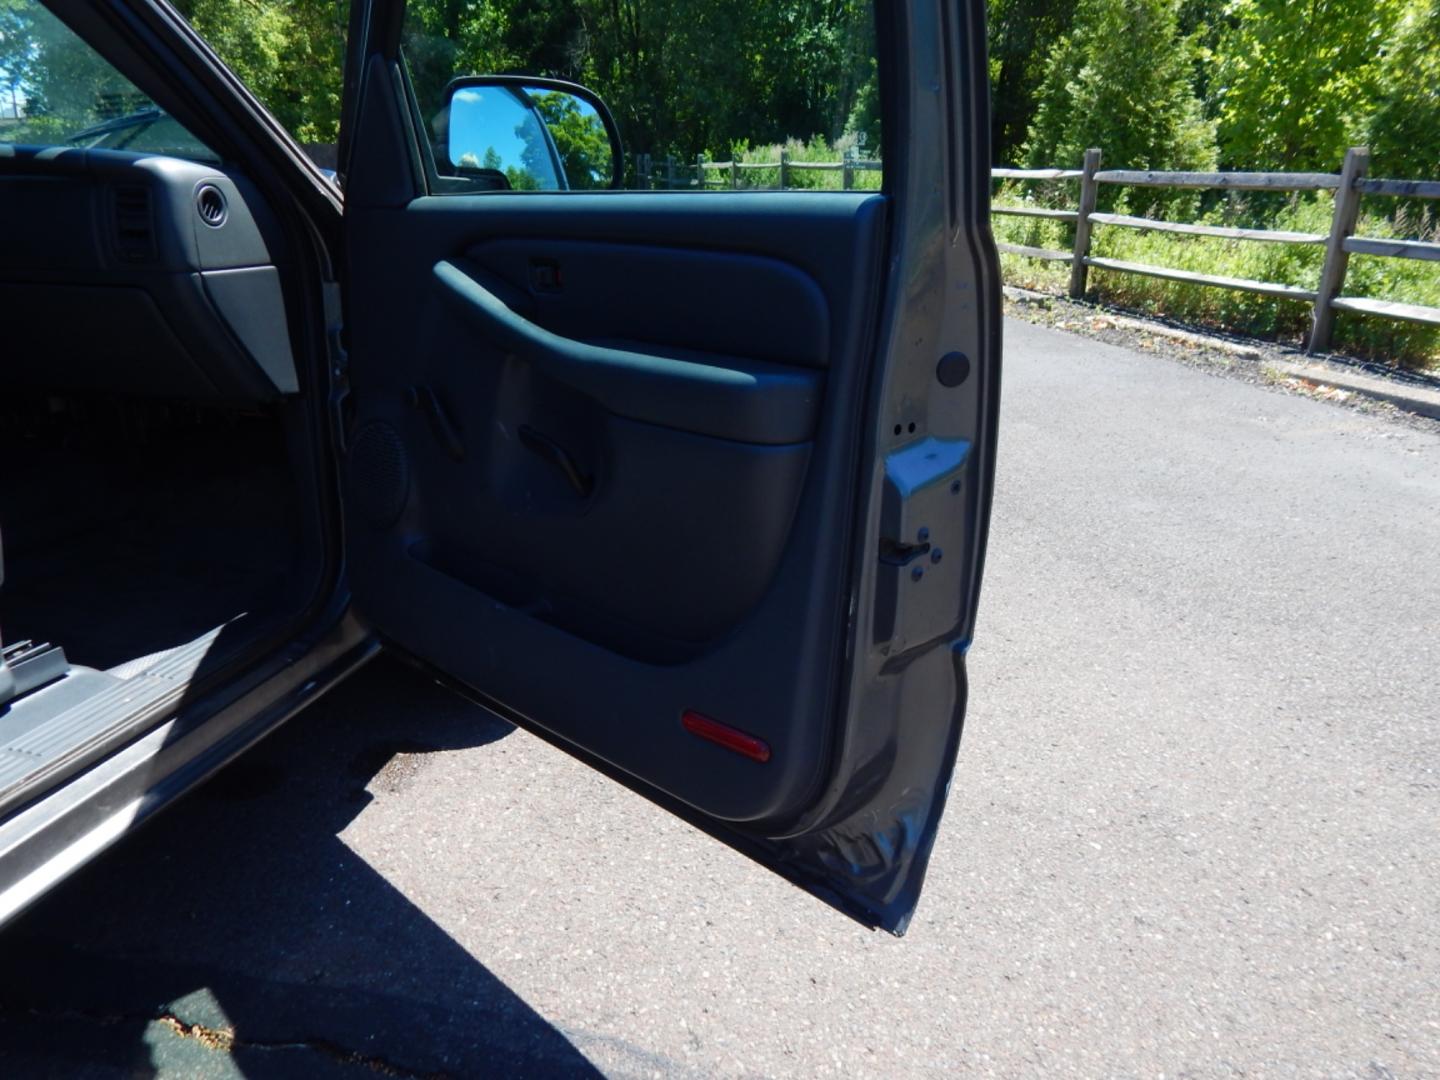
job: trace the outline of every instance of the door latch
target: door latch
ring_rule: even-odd
[[[907,543],[883,536],[879,542],[879,559],[884,564],[903,567],[929,553],[932,548],[928,539],[922,539],[914,543]],[[921,530],[926,532],[928,536],[928,530]]]
[[[965,511],[963,500],[957,499],[970,449],[969,441],[941,439],[931,436],[892,452],[886,459],[878,547],[880,568],[876,578],[874,641],[894,653],[933,639],[955,624],[960,599],[959,588],[962,560],[943,560],[936,539],[961,533]]]

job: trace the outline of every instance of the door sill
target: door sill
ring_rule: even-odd
[[[251,652],[251,647],[270,638],[262,622],[243,614],[178,647],[106,672],[78,666],[60,679],[13,701],[0,711],[0,815],[43,793],[182,706],[202,686],[208,686],[231,662]]]

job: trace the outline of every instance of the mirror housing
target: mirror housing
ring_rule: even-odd
[[[521,75],[475,75],[456,78],[446,87],[444,107],[435,120],[436,165],[445,174],[485,181],[494,189],[551,191],[590,190],[622,187],[624,175],[623,149],[613,116],[602,98],[584,86],[563,80]]]

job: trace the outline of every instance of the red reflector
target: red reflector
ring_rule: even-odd
[[[687,710],[682,715],[682,724],[688,732],[758,762],[767,762],[771,755],[770,747],[765,741],[693,711]]]

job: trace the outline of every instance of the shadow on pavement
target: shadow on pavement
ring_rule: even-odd
[[[0,935],[0,1059],[8,1076],[391,1076],[597,1075],[573,1045],[342,842],[338,835],[371,800],[370,787],[402,785],[428,752],[482,746],[514,730],[392,661],[370,666],[177,806],[56,891]],[[415,861],[445,858],[438,848],[400,853]]]

